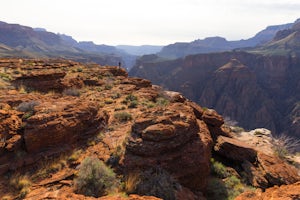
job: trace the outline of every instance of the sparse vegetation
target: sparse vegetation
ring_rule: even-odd
[[[104,87],[105,90],[109,90],[113,88],[114,87],[110,84],[106,84]]]
[[[93,157],[88,157],[83,160],[83,161],[80,166],[79,173],[78,171],[78,176],[75,180],[75,191],[78,193],[83,194],[89,196],[98,197],[106,195],[114,190],[119,186],[119,182],[116,178],[116,176],[112,169],[108,167],[101,161],[97,158]]]
[[[211,172],[212,176],[209,181],[208,185],[207,194],[207,199],[210,200],[216,200],[214,199],[223,200],[232,200],[237,196],[243,192],[254,189],[252,187],[245,184],[235,175],[231,173],[227,170],[227,167],[220,162],[216,161],[212,158],[211,161]]]
[[[35,106],[39,105],[39,102],[35,101],[31,101],[27,102],[22,102],[21,105],[20,103],[16,109],[21,112],[25,112],[22,117],[23,119],[27,119],[31,117],[31,116],[34,115],[35,110],[34,112],[34,110]]]
[[[148,108],[152,108],[156,106],[154,102],[148,101],[143,101],[142,104],[143,105],[147,107]]]
[[[229,174],[225,166],[220,162],[216,161],[212,158],[211,159],[211,172],[215,175],[220,178],[226,178]]]
[[[114,103],[114,100],[110,98],[108,98],[104,100],[105,105],[106,104],[110,104]]]
[[[149,169],[139,173],[138,172],[131,174],[126,178],[125,187],[127,193],[134,193],[142,195],[146,195],[153,196],[161,198],[165,200],[171,200],[175,199],[175,192],[178,188],[179,186],[175,180],[169,175],[169,173],[164,170],[160,168],[152,168],[154,169]]]
[[[158,97],[156,100],[156,105],[158,106],[162,106],[163,107],[168,105],[169,104],[169,100],[165,98],[161,97]]]
[[[137,108],[138,104],[138,101],[134,100],[133,102],[132,100],[128,106],[128,108]]]
[[[112,95],[111,98],[113,99],[117,99],[121,97],[121,94],[120,93],[116,93]]]
[[[19,191],[19,198],[24,198],[30,191],[30,187],[32,183],[31,182],[28,176],[25,175],[25,176],[17,174],[11,177],[9,182],[10,186],[11,186],[15,189]]]
[[[122,107],[117,107],[113,110],[117,111],[124,110],[127,108],[124,106],[120,106]]]
[[[114,114],[114,117],[119,121],[124,122],[132,120],[132,115],[130,113],[124,112],[118,112]]]
[[[12,80],[12,78],[9,74],[5,73],[0,73],[0,78],[1,78],[6,81],[8,81]]]
[[[73,152],[67,159],[69,162],[73,162],[77,160],[80,156],[80,155],[82,152],[82,150],[77,150]]]
[[[127,102],[132,101],[137,101],[138,99],[135,95],[131,94],[130,94],[128,95],[127,95],[125,99]]]
[[[66,156],[62,155],[60,157],[52,159],[50,159],[43,161],[39,164],[39,170],[32,176],[32,180],[34,180],[43,179],[48,177],[52,175],[51,174],[55,173],[61,170],[67,166]]]
[[[24,102],[20,103],[16,109],[21,112],[32,112],[34,111],[34,107],[40,104],[38,103],[40,102],[34,101],[30,101],[28,102]]]
[[[280,158],[284,158],[288,155],[290,154],[294,154],[300,151],[300,140],[295,138],[294,137],[283,134],[276,136],[273,137],[273,147],[274,151]]]

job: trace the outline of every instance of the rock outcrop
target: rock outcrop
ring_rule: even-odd
[[[207,126],[202,122],[197,120],[191,108],[181,103],[176,103],[163,109],[154,109],[140,115],[133,125],[131,133],[128,138],[128,142],[125,153],[124,164],[127,170],[144,169],[150,168],[154,166],[158,166],[166,170],[184,186],[196,190],[204,191],[207,184],[207,179],[209,172],[209,164],[212,141]]]
[[[40,152],[46,149],[60,147],[63,145],[73,145],[97,133],[106,127],[108,118],[107,114],[100,111],[99,112],[96,104],[84,101],[82,102],[70,99],[65,99],[64,101],[60,101],[43,103],[37,106],[35,115],[31,117],[27,120],[27,124],[24,130],[24,139],[26,150],[30,153],[35,153]]]
[[[275,155],[268,155],[243,142],[236,139],[219,136],[216,145],[213,147],[216,153],[232,162],[243,169],[241,172],[245,173],[247,179],[249,183],[255,187],[263,188],[267,188],[276,185],[289,184],[294,183],[300,180],[300,177],[296,168],[286,163]]]

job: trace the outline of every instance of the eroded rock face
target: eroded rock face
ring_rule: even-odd
[[[124,165],[127,170],[151,168],[151,167],[158,166],[166,170],[183,185],[194,190],[204,190],[206,186],[209,172],[209,164],[211,147],[212,141],[206,124],[202,122],[198,122],[191,108],[181,103],[176,103],[164,108],[158,108],[145,113],[138,117],[132,127],[132,131],[128,139],[125,156]]]
[[[18,78],[14,81],[14,84],[19,87],[24,86],[31,89],[40,91],[42,92],[46,92],[51,90],[58,91],[63,91],[64,87],[62,83],[62,79],[65,77],[66,73],[62,72],[56,72],[58,73],[53,73],[31,74],[22,76]]]
[[[260,190],[246,192],[242,194],[235,198],[235,200],[261,200],[279,199],[282,200],[296,200],[300,199],[300,182],[298,182],[293,184],[287,185],[277,186],[270,188],[266,189],[265,193]]]
[[[214,148],[216,153],[229,160],[242,168],[246,175],[248,182],[255,187],[266,188],[276,185],[289,184],[294,183],[300,180],[299,176],[296,169],[292,166],[286,163],[275,155],[269,155],[265,154],[245,143],[236,139],[219,136],[216,144]]]
[[[22,139],[18,132],[18,131],[21,127],[22,123],[22,121],[20,117],[21,113],[15,110],[12,110],[10,106],[8,104],[0,103],[0,122],[1,120],[0,127],[0,156],[5,150],[10,151],[14,151],[20,147],[21,143],[21,139]]]
[[[63,101],[42,103],[36,108],[37,110],[36,114],[28,119],[24,134],[25,145],[28,152],[32,153],[42,151],[42,149],[46,149],[56,147],[67,144],[72,144],[76,143],[90,135],[97,133],[107,125],[108,116],[102,112],[98,112],[98,108],[95,104],[85,101],[68,101]]]

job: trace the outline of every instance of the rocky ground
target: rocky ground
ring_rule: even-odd
[[[292,199],[299,199],[300,192],[295,192],[299,186],[300,177],[296,168],[272,153],[272,148],[249,139],[249,135],[240,137],[224,124],[223,117],[211,109],[204,109],[175,92],[165,91],[146,80],[128,77],[127,72],[121,68],[84,64],[63,60],[38,60],[0,59],[0,196],[5,199],[95,199],[95,197],[84,195],[74,189],[80,173],[80,164],[88,157],[99,159],[114,170],[120,183],[119,187],[109,194],[101,195],[100,199],[130,199],[134,200],[153,199],[213,199],[218,191],[211,187],[213,179],[224,185],[228,180],[236,178],[240,184],[234,183],[234,188],[244,186],[236,189],[240,195],[237,199],[246,199],[252,196],[258,199],[265,199],[270,195],[280,195]],[[226,174],[223,178],[211,173],[214,159],[226,167]],[[223,195],[222,199],[229,199],[228,190]],[[288,187],[294,188],[294,193],[289,192]],[[155,181],[154,177],[164,177]],[[246,189],[251,186],[251,192]]]

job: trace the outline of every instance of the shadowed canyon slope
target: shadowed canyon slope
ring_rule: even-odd
[[[287,132],[300,138],[299,116],[298,114],[300,94],[300,59],[298,55],[293,56],[252,54],[244,52],[231,52],[204,54],[193,55],[180,59],[169,61],[159,61],[159,57],[154,55],[141,57],[137,62],[134,68],[130,71],[130,75],[146,78],[168,89],[181,92],[189,98],[206,107],[213,108],[225,116],[238,121],[240,125],[248,129],[259,127],[264,127],[270,129],[276,133]]]

